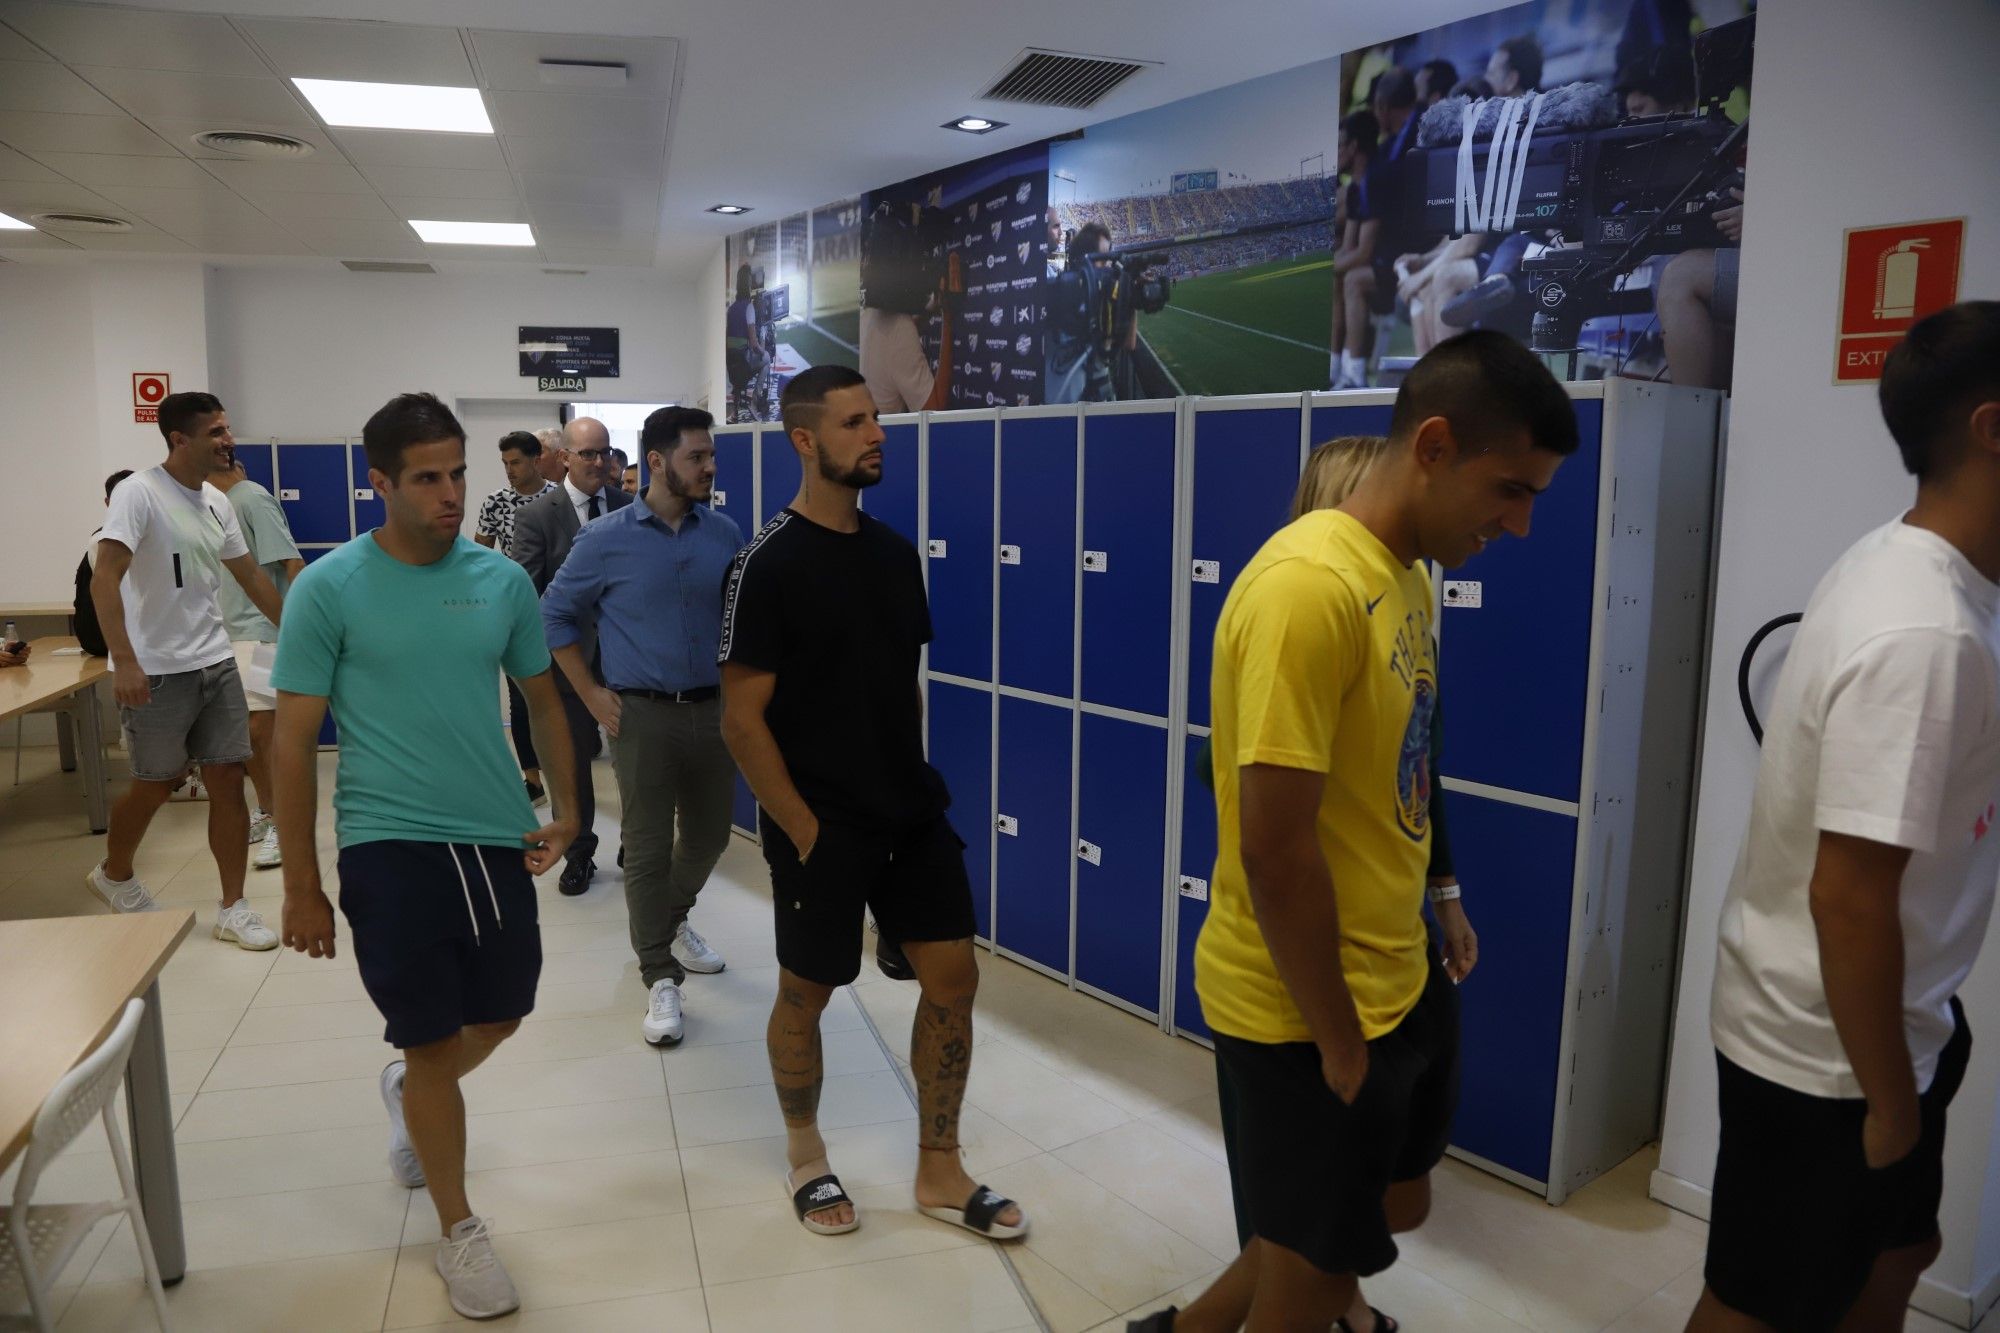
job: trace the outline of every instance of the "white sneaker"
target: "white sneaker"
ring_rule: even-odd
[[[437,1271],[446,1283],[451,1306],[459,1315],[471,1319],[491,1319],[520,1308],[519,1296],[493,1248],[487,1221],[471,1216],[453,1227],[449,1237],[439,1242],[435,1263]]]
[[[143,912],[157,910],[158,904],[136,876],[122,882],[110,880],[104,873],[104,863],[100,862],[86,876],[87,886],[101,899],[119,913]]]
[[[271,815],[260,809],[253,809],[248,840],[249,845],[254,845],[264,840],[274,829],[274,820]]]
[[[282,863],[282,859],[279,839],[276,827],[269,827],[261,841],[261,845],[252,857],[252,865],[259,870],[279,867]]]
[[[169,800],[174,802],[207,800],[207,793],[198,774],[190,773],[181,784],[170,792]]]
[[[684,1035],[684,1022],[682,996],[679,986],[669,980],[661,980],[653,985],[650,992],[648,1012],[643,1024],[644,1039],[651,1045],[679,1045]]]
[[[234,942],[247,951],[263,951],[275,948],[279,943],[277,935],[264,924],[260,915],[248,906],[247,900],[239,899],[236,903],[220,911],[212,933],[215,939],[226,942]]]
[[[403,1108],[403,1095],[406,1061],[396,1060],[385,1067],[380,1076],[379,1085],[382,1099],[388,1112],[391,1128],[389,1159],[392,1176],[398,1184],[410,1189],[422,1188],[427,1182],[420,1161],[409,1138]]]
[[[720,973],[726,969],[726,962],[691,925],[685,918],[678,928],[671,947],[673,957],[689,971],[706,974]]]

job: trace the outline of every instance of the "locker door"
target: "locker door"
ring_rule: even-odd
[[[760,528],[770,517],[790,504],[797,493],[800,480],[800,460],[782,426],[774,425],[758,432],[756,445],[760,469],[761,495],[757,524]]]
[[[905,419],[884,424],[883,473],[881,483],[861,493],[863,508],[872,516],[883,521],[913,544],[918,541],[919,457],[918,422]]]
[[[1194,438],[1192,559],[1215,570],[1213,583],[1197,577],[1191,591],[1188,721],[1194,725],[1209,725],[1213,638],[1219,612],[1234,580],[1268,538],[1285,523],[1299,474],[1300,410],[1295,406],[1197,412]]]
[[[1338,437],[1366,435],[1386,436],[1394,404],[1385,403],[1368,405],[1314,405],[1311,411],[1310,442],[1314,446]]]
[[[1455,606],[1446,595],[1440,628],[1440,696],[1452,719],[1440,764],[1446,776],[1572,802],[1579,798],[1584,719],[1594,701],[1585,698],[1589,660],[1599,484],[1601,401],[1575,401],[1583,444],[1576,455],[1563,463],[1549,491],[1536,504],[1529,539],[1503,538],[1459,569],[1444,573],[1447,594],[1453,581],[1476,581],[1482,590],[1479,607]]]
[[[929,691],[929,759],[944,778],[952,799],[948,819],[966,846],[965,865],[971,884],[979,936],[992,939],[991,859],[993,835],[991,753],[992,749],[993,694],[934,680]]]
[[[344,543],[354,535],[350,506],[348,447],[343,443],[280,443],[276,445],[281,491],[279,497],[296,543]]]
[[[1195,988],[1194,955],[1198,936],[1208,914],[1210,889],[1217,855],[1217,827],[1213,790],[1199,777],[1197,759],[1207,738],[1189,736],[1182,755],[1186,768],[1180,836],[1180,855],[1176,909],[1178,913],[1174,978],[1174,1023],[1177,1031],[1206,1037],[1210,1036]]]
[[[1168,751],[1168,734],[1163,728],[1085,713],[1081,718],[1076,911],[1076,979],[1152,1014],[1159,1011]]]
[[[1076,527],[1078,418],[1069,416],[1002,419],[1001,427],[1000,604],[1000,684],[1066,699],[1073,693],[1077,531]]]
[[[713,434],[716,451],[716,478],[712,509],[731,518],[742,531],[746,541],[755,535],[761,525],[755,510],[755,434],[747,431],[718,429]]]
[[[1082,698],[1089,702],[1162,717],[1168,715],[1173,590],[1175,414],[1171,411],[1086,415],[1083,539]]]
[[[1459,1147],[1539,1181],[1548,1180],[1577,834],[1575,818],[1451,791],[1448,795],[1455,865],[1467,889],[1467,913],[1480,935],[1482,961],[1460,989],[1462,1088],[1452,1139]]]
[[[251,443],[238,442],[234,448],[235,455],[244,465],[247,477],[263,486],[275,496],[277,492],[273,447],[269,442]]]
[[[370,532],[386,522],[386,504],[373,488],[364,447],[358,443],[350,446],[354,497],[354,531],[356,535]]]
[[[992,937],[997,945],[1065,976],[1069,974],[1070,937],[1071,815],[1071,765],[1072,713],[1070,709],[1003,696],[999,699],[1000,719],[997,877]]]
[[[992,680],[994,535],[993,488],[995,421],[987,419],[932,421],[929,428],[929,498],[927,564],[934,637],[928,662],[932,671],[980,681]]]

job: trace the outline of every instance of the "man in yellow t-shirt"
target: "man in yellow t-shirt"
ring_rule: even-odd
[[[1385,1270],[1398,1256],[1392,1233],[1417,1226],[1429,1208],[1429,1175],[1446,1145],[1457,1089],[1457,999],[1429,944],[1422,913],[1429,846],[1429,735],[1437,694],[1431,583],[1422,560],[1455,567],[1504,534],[1526,537],[1534,501],[1578,442],[1574,413],[1564,389],[1522,344],[1494,332],[1471,332],[1442,343],[1414,367],[1398,392],[1385,453],[1340,509],[1310,513],[1277,533],[1236,580],[1217,623],[1212,688],[1219,851],[1211,910],[1196,950],[1196,985],[1215,1039],[1236,1182],[1256,1237],[1211,1292],[1166,1327],[1332,1328],[1365,1333],[1388,1322],[1350,1317],[1359,1277]]]

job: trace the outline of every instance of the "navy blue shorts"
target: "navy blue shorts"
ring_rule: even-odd
[[[386,1021],[385,1040],[401,1050],[450,1038],[465,1026],[518,1020],[532,1011],[542,960],[535,886],[525,867],[522,848],[393,840],[357,844],[339,853],[340,902],[364,987]]]

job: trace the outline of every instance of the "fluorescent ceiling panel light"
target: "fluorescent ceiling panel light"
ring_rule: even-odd
[[[36,230],[33,224],[15,218],[0,212],[0,230]]]
[[[427,244],[530,247],[537,244],[529,224],[428,220],[412,220],[410,224]]]
[[[490,134],[494,132],[478,89],[419,85],[296,78],[292,81],[329,126],[441,132]]]

